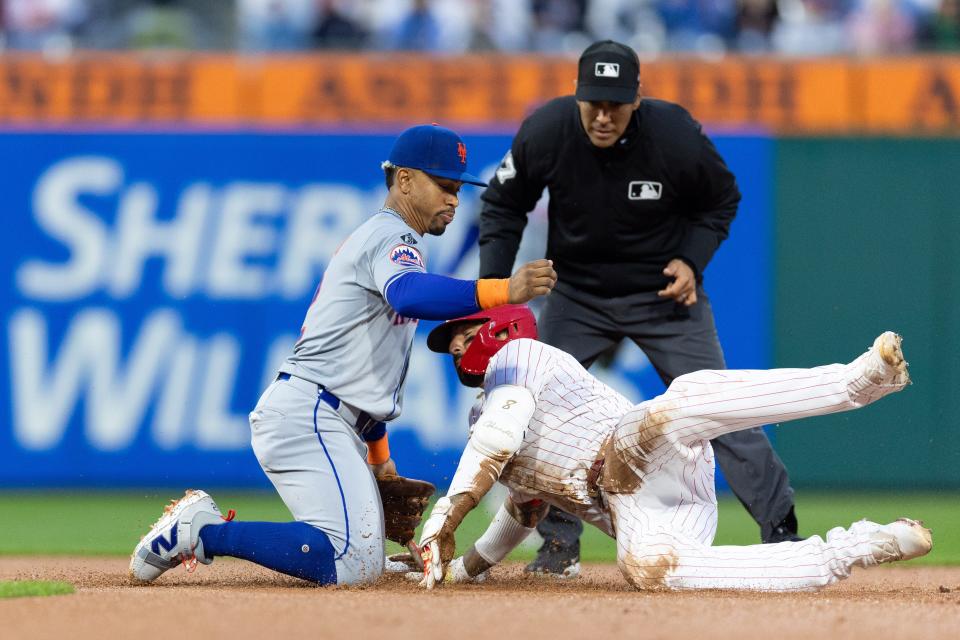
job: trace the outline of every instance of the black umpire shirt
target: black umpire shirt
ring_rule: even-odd
[[[510,276],[528,215],[547,186],[549,193],[547,258],[552,259],[561,283],[602,296],[619,296],[662,289],[672,280],[661,273],[672,258],[681,258],[692,267],[698,279],[722,240],[726,238],[741,197],[734,177],[697,121],[678,104],[644,98],[622,137],[611,148],[594,147],[583,129],[574,96],[552,99],[524,121],[488,189],[484,190],[480,226],[480,278]]]

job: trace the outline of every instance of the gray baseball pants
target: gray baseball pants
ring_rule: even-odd
[[[342,415],[318,397],[318,385],[291,375],[287,380],[276,380],[266,389],[250,417],[252,447],[261,466],[295,519],[310,524],[326,534],[334,549],[338,584],[370,584],[381,576],[384,566],[384,523],[379,493],[371,470],[366,461],[366,446]]]

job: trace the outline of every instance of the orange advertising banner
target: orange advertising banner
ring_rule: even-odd
[[[452,126],[513,128],[533,107],[555,96],[572,93],[577,63],[567,58],[489,55],[454,58],[388,54],[245,57],[226,55],[144,57],[133,54],[83,54],[62,60],[16,55],[0,56],[0,126],[169,125],[285,127],[367,125],[402,126],[415,122],[437,121]],[[658,60],[641,65],[644,94],[681,103],[708,126],[765,129],[785,136],[826,133],[912,134],[960,132],[960,56],[854,60],[850,59],[795,60],[728,58],[715,62],[687,59]]]

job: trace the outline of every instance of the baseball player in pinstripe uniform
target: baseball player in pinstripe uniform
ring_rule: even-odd
[[[854,566],[866,567],[925,555],[932,547],[931,533],[918,522],[903,518],[885,526],[862,520],[845,529],[837,526],[822,537],[751,546],[711,546],[718,523],[711,438],[769,422],[781,422],[862,407],[906,386],[910,381],[897,334],[882,333],[867,352],[848,364],[834,364],[811,369],[739,370],[705,370],[677,377],[662,396],[636,405],[589,374],[571,355],[535,340],[537,326],[527,307],[518,305],[484,311],[440,325],[428,337],[432,350],[450,353],[463,383],[483,387],[483,395],[471,414],[471,435],[446,496],[439,500],[425,524],[420,542],[425,569],[421,584],[429,588],[444,580],[473,581],[527,537],[550,504],[568,511],[616,538],[618,564],[625,578],[638,589],[744,589],[770,591],[813,590],[847,577]],[[454,560],[454,530],[497,479],[509,489],[508,497],[485,533],[465,555]]]
[[[389,191],[384,207],[353,232],[332,257],[310,307],[294,350],[250,414],[252,447],[263,469],[296,520],[288,523],[235,522],[223,517],[213,499],[202,491],[191,491],[171,505],[134,550],[129,571],[137,581],[150,581],[183,561],[190,568],[223,555],[242,558],[283,573],[323,584],[370,584],[382,574],[384,562],[385,506],[387,537],[399,522],[395,535],[400,542],[411,539],[432,489],[407,494],[390,456],[385,424],[400,415],[405,378],[418,319],[447,319],[510,302],[522,302],[551,291],[557,276],[547,259],[523,265],[510,279],[466,281],[426,273],[425,234],[441,235],[454,218],[462,183],[485,184],[467,172],[467,148],[456,132],[434,125],[412,127],[399,136],[383,166]],[[383,489],[400,486],[399,496]]]

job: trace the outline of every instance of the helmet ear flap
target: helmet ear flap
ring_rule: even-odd
[[[461,358],[459,366],[461,373],[473,376],[484,376],[490,358],[499,350],[499,341],[495,337],[494,331],[496,324],[495,319],[489,319],[481,325]]]
[[[466,374],[483,376],[492,357],[510,341],[523,338],[537,339],[536,321],[532,313],[525,305],[507,305],[487,310],[488,317],[475,335],[470,345],[461,358],[459,367],[461,372]],[[497,334],[502,331],[506,331],[506,339],[498,339]]]

